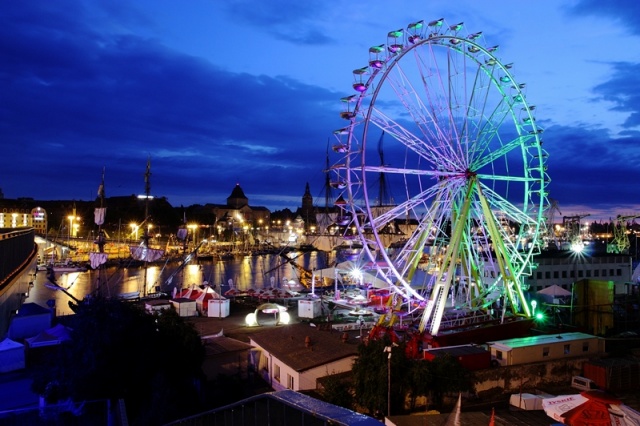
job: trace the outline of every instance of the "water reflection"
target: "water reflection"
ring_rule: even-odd
[[[263,255],[259,256],[246,256],[240,259],[211,261],[190,264],[176,273],[177,265],[155,265],[144,268],[109,268],[105,270],[56,274],[56,283],[66,291],[56,290],[44,284],[48,282],[45,272],[37,272],[35,283],[24,303],[32,302],[46,307],[49,300],[55,301],[56,315],[67,315],[72,313],[68,303],[75,298],[79,300],[90,294],[98,291],[107,296],[114,297],[121,294],[139,291],[144,294],[144,284],[146,278],[146,289],[148,293],[158,290],[171,294],[174,288],[179,288],[201,285],[205,281],[219,289],[227,290],[231,279],[234,286],[240,290],[278,286],[283,280],[297,279],[298,274],[296,268],[288,263],[280,255]],[[317,251],[293,256],[297,265],[308,270],[325,267],[331,262],[327,253]]]

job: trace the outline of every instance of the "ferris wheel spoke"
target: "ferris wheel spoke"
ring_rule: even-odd
[[[451,141],[456,141],[459,137],[456,133],[456,128],[452,125],[453,119],[449,101],[444,109],[437,100],[440,96],[436,93],[431,93],[429,81],[435,78],[438,82],[433,86],[440,87],[440,91],[444,92],[442,76],[427,73],[428,67],[420,66],[418,72],[420,76],[413,79],[420,83],[421,92],[425,92],[425,97],[431,101],[427,106],[422,100],[411,80],[405,76],[403,69],[399,65],[397,73],[403,77],[396,83],[392,78],[389,83],[395,87],[396,95],[403,103],[406,109],[412,117],[414,122],[427,140],[439,147],[440,155],[445,157],[455,159],[459,165],[463,160],[461,153]],[[420,56],[416,52],[416,60],[421,66]],[[446,111],[446,116],[439,120],[439,115]]]
[[[382,229],[398,217],[410,211],[412,211],[425,204],[425,200],[436,198],[437,193],[442,190],[434,186],[395,206],[391,209],[378,216],[369,218],[369,221],[373,229]]]
[[[522,145],[526,140],[531,138],[527,136],[520,136],[504,144],[498,149],[483,156],[477,156],[475,160],[471,165],[472,170],[479,170],[483,167],[489,164],[494,163],[497,159],[505,157],[509,153],[514,150],[521,149]]]
[[[492,157],[493,152],[491,148],[494,144],[500,147],[508,147],[510,144],[518,142],[518,138],[506,143],[502,143],[502,138],[498,130],[499,130],[501,123],[499,123],[494,120],[488,120],[479,126],[475,138],[475,142],[471,148],[470,155],[474,163],[479,161],[488,160]],[[506,115],[502,115],[502,119],[506,118]],[[487,160],[484,159],[488,156]]]
[[[527,225],[536,224],[535,219],[529,216],[522,208],[516,206],[511,202],[485,185],[484,183],[480,182],[484,195],[488,201],[489,205],[494,209],[501,211],[506,217],[515,222]]]
[[[431,145],[418,137],[401,125],[387,116],[377,108],[373,108],[370,120],[375,125],[410,150],[426,160],[433,165],[443,163],[441,162],[450,163],[452,166],[456,163],[443,154],[443,144]],[[439,140],[435,134],[429,141],[431,142]]]
[[[424,169],[403,169],[395,167],[383,166],[369,166],[367,165],[362,167],[362,171],[368,173],[372,173],[374,174],[379,173],[405,175],[427,176],[431,176],[436,177],[445,175],[446,174],[437,171]]]
[[[477,176],[484,182],[491,182],[489,181],[498,182],[515,182],[530,183],[532,184],[539,181],[539,178],[532,177],[522,176],[495,174],[488,174],[478,173]]]

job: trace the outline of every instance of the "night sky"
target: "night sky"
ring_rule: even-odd
[[[231,0],[227,1],[109,0],[3,1],[0,17],[0,132],[1,148],[0,186],[6,198],[30,197],[42,200],[93,200],[105,169],[106,196],[144,193],[144,170],[150,157],[152,195],[166,197],[173,206],[224,202],[237,182],[253,204],[275,209],[300,207],[306,181],[317,203],[322,203],[326,152],[333,131],[345,125],[339,115],[342,97],[352,94],[353,70],[367,64],[369,46],[385,43],[387,33],[416,21],[443,18],[449,23],[464,22],[469,32],[482,31],[487,45],[500,45],[499,58],[505,63],[513,62],[516,81],[526,83],[528,104],[536,104],[537,125],[544,128],[544,147],[549,154],[550,195],[564,215],[589,213],[593,220],[640,213],[640,2],[634,0],[522,1],[518,0],[334,1]]]

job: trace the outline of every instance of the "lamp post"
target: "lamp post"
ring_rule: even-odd
[[[387,396],[387,417],[390,417],[391,407],[391,362],[392,350],[392,346],[386,346],[384,349],[384,353],[388,353],[387,372],[388,389]]]
[[[134,236],[134,241],[136,241],[137,243],[138,237],[138,232],[139,226],[135,223],[131,223],[130,226],[132,230],[131,234],[135,235]]]
[[[186,226],[192,231],[192,235],[193,245],[195,248],[197,244],[197,237],[196,232],[198,228],[198,224],[193,223]]]
[[[69,245],[72,236],[73,224],[75,217],[74,215],[69,215],[68,218],[70,223],[68,233],[68,237]]]

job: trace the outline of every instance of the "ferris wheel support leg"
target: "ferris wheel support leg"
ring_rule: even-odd
[[[503,239],[498,229],[497,220],[493,214],[486,199],[482,193],[481,187],[478,185],[478,194],[480,202],[486,222],[487,229],[494,245],[496,254],[496,259],[502,275],[505,279],[504,284],[505,292],[515,313],[519,313],[518,302],[527,317],[531,316],[530,312],[521,287],[519,283],[519,276],[516,276],[515,269],[507,254],[508,252]]]
[[[431,305],[431,309],[426,309],[422,318],[420,331],[423,331],[433,312],[433,318],[431,322],[430,331],[431,335],[437,335],[444,312],[449,291],[451,287],[460,254],[460,248],[470,209],[473,190],[477,183],[474,177],[469,182],[465,196],[465,198],[453,230],[451,239],[447,248],[443,261],[442,266],[437,276],[435,285],[429,301]]]

